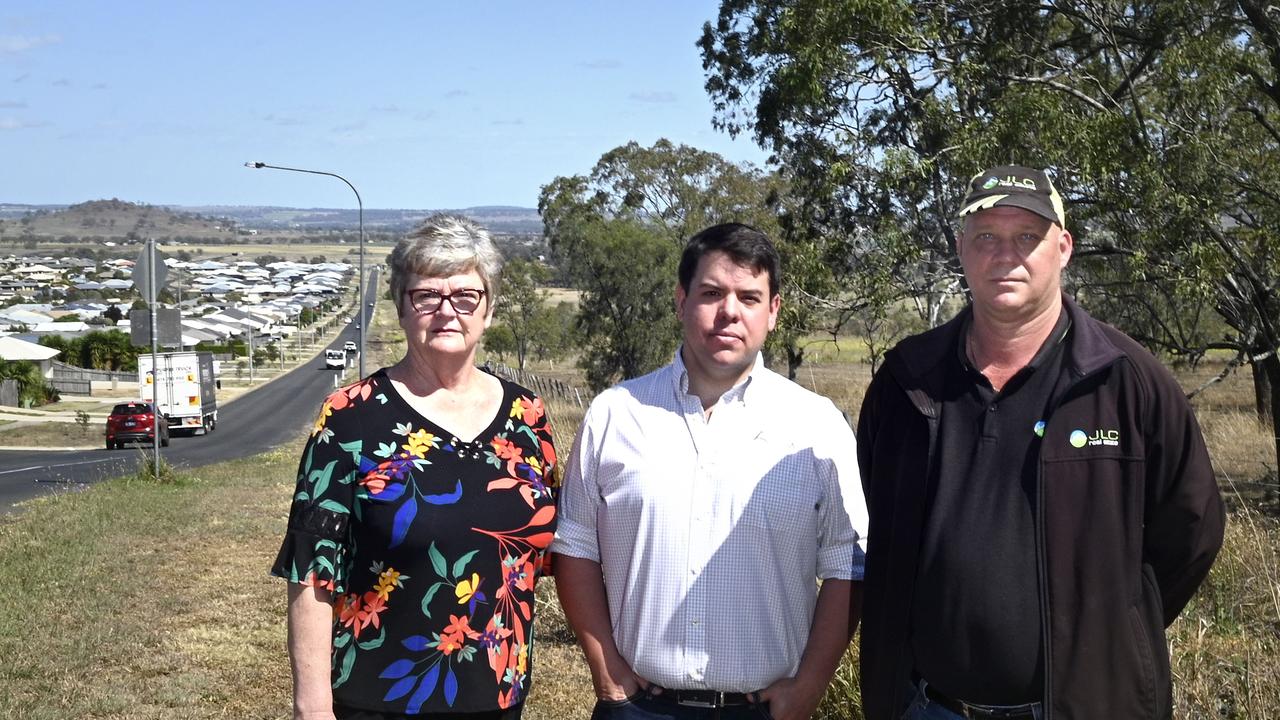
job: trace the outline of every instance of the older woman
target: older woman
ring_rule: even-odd
[[[397,245],[389,257],[391,293],[408,343],[404,359],[328,396],[303,453],[286,536],[272,572],[289,580],[289,649],[294,673],[294,718],[518,718],[529,684],[535,583],[543,554],[555,530],[555,507],[549,486],[555,455],[542,401],[528,390],[475,368],[476,346],[492,319],[501,259],[486,232],[467,219],[437,215]]]

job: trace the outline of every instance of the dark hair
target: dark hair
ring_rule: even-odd
[[[681,287],[687,294],[700,260],[711,252],[724,252],[738,265],[750,267],[757,273],[764,271],[768,274],[770,297],[778,295],[780,284],[780,257],[772,241],[761,231],[751,226],[739,223],[725,223],[707,228],[690,238],[679,261],[678,276]]]

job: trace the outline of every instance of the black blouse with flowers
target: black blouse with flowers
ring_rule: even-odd
[[[526,389],[503,379],[504,398],[498,415],[476,439],[465,443],[417,412],[393,389],[384,370],[328,396],[302,455],[287,533],[271,573],[294,582],[326,588],[335,595],[332,672],[335,702],[353,708],[404,714],[490,711],[522,703],[530,680],[535,581],[555,529],[556,513],[550,480],[556,459],[543,402]]]

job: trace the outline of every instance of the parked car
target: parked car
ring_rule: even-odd
[[[155,437],[155,428],[159,428],[160,445],[168,447],[169,443],[169,427],[162,415],[156,415],[154,404],[144,401],[131,401],[115,405],[108,418],[105,433],[105,446],[109,450],[118,448],[129,442],[153,442]]]
[[[353,353],[358,350],[357,345],[354,341],[345,341],[344,350],[349,353]]]

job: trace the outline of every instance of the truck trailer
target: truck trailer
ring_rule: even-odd
[[[155,355],[156,368],[153,373],[151,353],[140,354],[138,358],[140,395],[144,400],[153,401],[168,423],[171,432],[186,430],[197,435],[211,433],[217,424],[216,390],[218,386],[212,352],[166,352]]]

